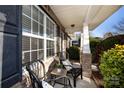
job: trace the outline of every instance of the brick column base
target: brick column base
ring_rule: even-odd
[[[91,66],[92,64],[92,60],[91,62],[92,55],[89,53],[83,53],[82,56],[83,56],[82,59],[82,64],[83,72],[83,76],[90,78],[91,78],[92,72]]]

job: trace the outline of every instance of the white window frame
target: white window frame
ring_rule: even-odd
[[[54,56],[52,56],[48,58],[47,57],[47,44],[46,46],[47,40],[54,41],[54,48],[57,48],[56,47],[55,43],[56,45],[56,37],[55,39],[56,33],[56,25],[54,21],[39,7],[40,6],[34,5],[42,14],[43,12],[44,17],[43,19],[44,21],[44,25],[41,24],[34,19],[32,18],[33,14],[32,16],[33,12],[32,14],[33,6],[32,4],[31,6],[31,17],[28,17],[30,16],[28,16],[23,13],[21,14],[24,15],[31,19],[31,33],[30,33],[23,31],[22,30],[22,35],[27,37],[31,37],[39,39],[43,39],[44,41],[44,49],[40,49],[40,50],[44,50],[44,56],[43,60],[46,62],[48,60],[52,57]],[[46,18],[48,18],[54,25],[54,38],[48,38],[46,35]],[[43,26],[44,28],[43,32],[43,36],[33,34],[33,21],[34,21]],[[31,52],[34,50],[31,50],[31,39],[30,42],[30,50],[28,51],[23,51],[23,55],[25,52],[30,52],[30,62],[31,60]],[[56,50],[57,49],[54,49],[54,55],[55,57]],[[38,28],[39,30],[39,25]]]

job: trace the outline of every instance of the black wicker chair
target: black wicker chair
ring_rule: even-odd
[[[80,66],[76,66],[69,61],[69,54],[66,52],[63,53],[63,52],[61,52],[59,58],[60,58],[60,62],[66,70],[67,70],[68,74],[71,74],[73,78],[73,86],[76,87],[76,80],[78,76],[81,76],[81,79],[83,79],[83,74],[82,74],[82,65],[80,64]],[[67,59],[68,63],[66,64],[66,63],[64,64],[64,62],[66,62]],[[70,68],[68,69],[68,68]],[[69,63],[69,64],[68,63]]]
[[[46,87],[49,88],[50,86],[50,88],[54,87],[56,81],[62,79],[66,80],[66,83],[69,83],[64,85],[68,87],[72,87],[70,81],[68,77],[60,77],[52,79],[48,78],[50,79],[47,79],[48,76],[46,75],[49,73],[45,74],[45,67],[42,61],[38,60],[37,60],[30,62],[26,63],[26,68],[28,71],[31,79],[32,87],[35,88],[44,88],[44,85],[48,86]],[[45,84],[44,83],[45,81]]]

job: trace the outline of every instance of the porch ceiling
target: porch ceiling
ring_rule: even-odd
[[[92,30],[98,26],[100,24],[107,18],[112,15],[115,11],[116,11],[121,7],[118,5],[52,5],[50,6],[53,11],[56,15],[62,24],[65,28],[67,33],[70,34],[76,31],[82,31],[83,23],[86,22],[89,24],[89,29]],[[75,24],[75,26],[73,27],[70,26],[73,24]]]

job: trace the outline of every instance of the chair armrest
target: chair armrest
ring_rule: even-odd
[[[73,68],[82,68],[82,67],[81,63],[80,65],[72,64]]]
[[[68,66],[73,68],[73,66],[71,65],[65,65],[63,66]]]

